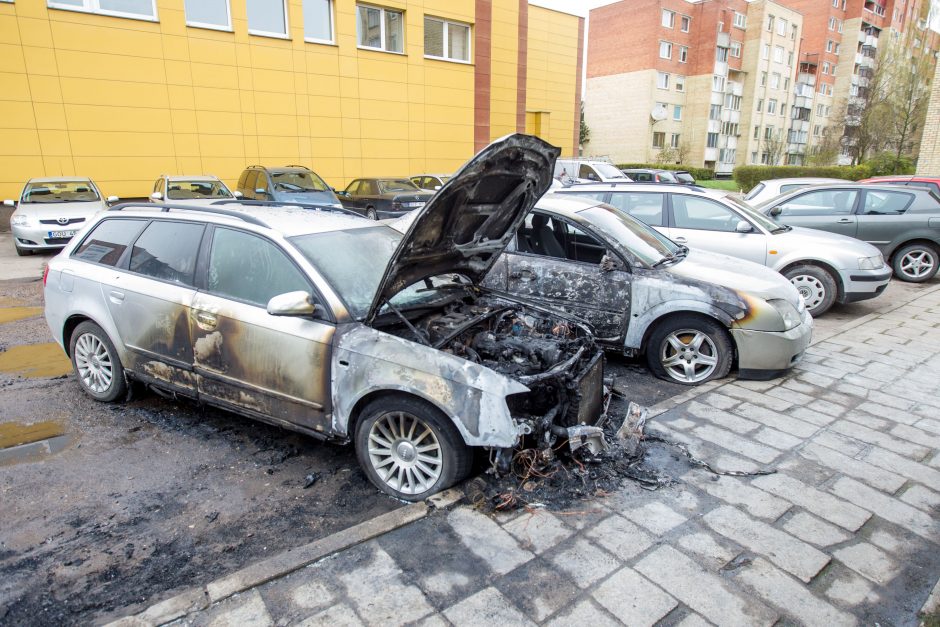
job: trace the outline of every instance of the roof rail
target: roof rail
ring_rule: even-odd
[[[564,187],[568,189],[584,186],[611,186],[609,187],[644,185],[660,187],[677,187],[681,189],[692,189],[690,190],[705,192],[707,188],[697,185],[690,185],[681,183],[665,182],[639,181],[608,181],[604,182],[572,182]]]
[[[256,165],[250,165],[245,168],[247,169],[265,169],[265,167],[264,166],[255,164]]]
[[[122,203],[109,208],[108,211],[121,211],[125,209],[158,209],[162,212],[169,212],[173,210],[216,214],[238,219],[254,225],[263,227],[270,228],[268,224],[256,217],[245,213],[220,208],[216,209],[210,207],[185,205],[166,203],[128,202],[130,203]]]
[[[309,167],[302,165],[293,164],[289,164],[283,167],[292,167],[301,168],[306,170],[311,171]]]
[[[237,199],[225,199],[213,202],[212,205],[225,205],[229,204],[249,206],[282,207],[298,207],[303,209],[343,213],[362,218],[363,215],[353,210],[340,206],[298,202]]]

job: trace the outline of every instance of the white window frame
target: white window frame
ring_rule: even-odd
[[[684,83],[685,77],[680,75],[676,75],[675,80],[675,90],[678,92],[684,92]]]
[[[430,55],[425,53],[424,58],[457,63],[470,64],[473,58],[472,53],[472,42],[473,36],[471,24],[428,15],[424,15],[424,20],[429,20],[443,23],[443,44],[442,48],[445,56],[438,56]],[[466,28],[468,33],[467,48],[467,59],[465,60],[446,56],[448,45],[448,32],[451,24],[461,27]]]
[[[214,30],[229,32],[233,32],[232,24],[230,0],[224,0],[226,11],[226,25],[215,24],[192,21],[186,15],[186,11],[185,2],[183,2],[183,7],[186,26],[190,27]]]
[[[746,29],[746,14],[735,12],[733,20],[733,26],[740,29]]]
[[[666,72],[661,72],[657,72],[657,80],[656,84],[658,89],[663,89],[668,90],[669,88],[670,74]]]
[[[82,6],[78,6],[57,2],[54,0],[47,0],[47,8],[97,14],[153,22],[159,22],[159,18],[156,0],[151,0],[151,4],[153,11],[153,16],[144,16],[140,14],[131,13],[101,9],[99,0],[82,0]]]
[[[679,148],[681,140],[680,133],[671,133],[670,140],[670,148]]]
[[[780,64],[784,63],[785,55],[785,49],[781,46],[775,46],[773,52],[773,59],[775,63],[780,63]]]
[[[683,108],[682,105],[673,104],[673,110],[672,121],[682,121],[682,112]]]
[[[303,23],[304,33],[304,41],[309,43],[332,44],[336,44],[335,17],[335,0],[327,0],[329,9],[330,29],[331,39],[328,40],[310,37],[306,37],[306,22]],[[308,0],[302,0],[302,2],[306,2]],[[301,11],[302,16],[303,18],[303,11]]]
[[[690,32],[691,26],[691,22],[692,18],[687,15],[680,15],[680,31],[686,33]],[[688,27],[682,28],[684,23]]]
[[[787,32],[787,28],[789,24],[787,20],[778,17],[776,29],[777,35],[782,36],[786,36]]]
[[[675,26],[675,12],[667,9],[662,9],[661,22],[661,27],[673,29]]]
[[[249,27],[247,31],[249,35],[289,40],[290,38],[290,30],[287,0],[282,0],[284,13],[284,33],[256,30]]]
[[[770,115],[774,115],[777,111],[777,105],[778,103],[776,99],[769,99],[767,102],[767,107],[766,112]]]
[[[357,25],[357,31],[356,36],[358,49],[402,55],[406,55],[407,45],[405,39],[406,24],[405,21],[405,10],[358,2],[355,5],[356,8],[355,17]],[[359,19],[358,10],[360,6],[382,11],[382,19],[380,19],[380,31],[381,47],[375,47],[363,45],[359,42],[358,23]],[[402,52],[390,50],[386,47],[387,41],[386,24],[385,13],[388,11],[398,13],[402,15]]]
[[[687,63],[688,59],[688,46],[679,46],[678,62],[683,63]]]
[[[734,58],[741,58],[742,50],[742,42],[732,41],[730,49],[730,56]]]
[[[659,54],[659,58],[664,59],[672,59],[672,55],[673,45],[671,42],[661,40],[660,43]],[[666,53],[664,56],[664,49]]]

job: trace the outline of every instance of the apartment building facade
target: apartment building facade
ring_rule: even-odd
[[[719,174],[729,174],[737,164],[805,164],[816,149],[826,143],[847,146],[841,160],[850,160],[852,127],[858,123],[858,107],[873,75],[882,30],[891,33],[894,39],[908,38],[912,45],[935,57],[938,35],[926,29],[925,10],[930,0],[626,0],[591,11],[584,115],[592,134],[587,153],[610,156],[616,162],[676,161],[714,169]]]
[[[917,174],[935,176],[940,175],[940,64],[938,64],[934,75],[925,126],[922,137],[917,165]]]
[[[0,0],[0,198],[14,198],[27,178],[39,176],[90,176],[107,195],[146,196],[159,173],[215,174],[232,184],[246,165],[302,163],[314,169],[339,189],[358,176],[402,176],[426,171],[451,172],[492,139],[516,131],[536,132],[569,155],[577,154],[584,18],[529,4],[528,0],[211,0]]]

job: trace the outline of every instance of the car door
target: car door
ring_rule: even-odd
[[[256,234],[232,228],[215,226],[204,249],[205,273],[200,278],[200,288],[194,297],[190,326],[193,344],[194,366],[199,395],[226,407],[262,418],[304,427],[319,432],[330,432],[328,417],[331,408],[330,377],[331,347],[335,326],[332,322],[300,316],[274,316],[267,313],[266,305],[273,296],[299,290],[315,294],[310,282],[286,252],[274,242]]]
[[[932,214],[935,220],[937,214],[911,213],[907,211],[915,200],[915,194],[907,192],[876,189],[878,190],[865,190],[857,215],[857,238],[867,242],[883,250],[890,244],[901,242],[904,233],[928,228],[928,221]]]
[[[361,212],[361,200],[359,196],[359,191],[362,184],[362,180],[356,179],[348,185],[344,191],[344,195],[340,196],[341,204],[346,207],[351,209],[355,209]]]
[[[152,220],[134,242],[113,282],[104,288],[111,315],[128,353],[126,368],[145,379],[149,379],[188,395],[195,396],[196,390],[192,374],[193,360],[189,323],[192,302],[195,294],[194,277],[199,248],[205,229],[203,223],[168,220]]]
[[[613,343],[622,341],[629,310],[632,277],[627,265],[612,252],[602,240],[578,226],[554,216],[534,212],[529,214],[517,234],[515,250],[504,252],[506,259],[507,290],[511,293],[534,301],[544,306],[563,310],[590,323],[594,328],[598,340]],[[605,253],[620,262],[618,269],[604,269],[600,262]]]
[[[778,221],[788,225],[812,228],[854,237],[857,233],[857,219],[854,213],[860,191],[851,189],[832,188],[811,190],[797,194],[775,205],[772,209],[773,215]]]
[[[669,227],[665,229],[665,234],[674,241],[695,248],[745,259],[765,265],[767,256],[767,235],[743,216],[724,204],[710,198],[689,194],[671,193],[669,197],[672,218]],[[738,225],[742,222],[748,223],[751,230],[747,232],[738,232]],[[664,231],[661,227],[656,230]]]

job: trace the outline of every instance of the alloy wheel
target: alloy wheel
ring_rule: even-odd
[[[919,279],[927,275],[933,271],[936,261],[934,257],[929,251],[922,249],[916,249],[908,251],[901,259],[900,264],[900,271],[911,279]]]
[[[78,338],[75,345],[75,362],[78,375],[84,387],[97,394],[104,394],[111,387],[114,370],[111,356],[106,345],[96,336],[91,333],[85,333]]]
[[[391,488],[403,494],[412,495],[423,493],[431,488],[441,476],[443,468],[443,453],[440,442],[431,428],[422,420],[408,412],[397,411],[385,413],[376,420],[369,431],[368,444],[369,461],[381,480]]]
[[[703,381],[709,378],[715,370],[718,364],[718,350],[715,344],[707,334],[695,329],[679,329],[668,335],[662,345],[660,357],[662,365],[670,376],[674,379],[686,383],[695,383]]]

